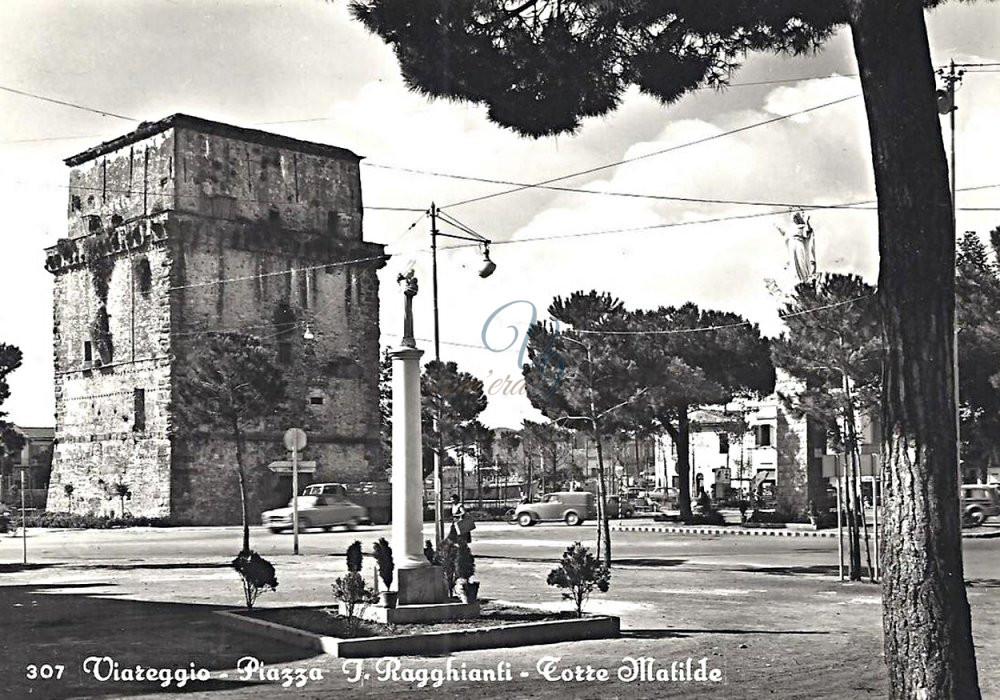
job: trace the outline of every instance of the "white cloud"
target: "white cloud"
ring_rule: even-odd
[[[390,49],[347,18],[345,4],[295,0],[248,5],[227,0],[208,7],[193,0],[138,6],[123,0],[102,2],[100,10],[46,0],[11,0],[0,29],[0,54],[7,84],[148,120],[179,110],[244,125],[300,118],[329,117],[329,120],[265,126],[296,137],[342,145],[376,163],[530,183],[649,153],[859,92],[856,79],[846,77],[694,94],[669,109],[631,90],[618,111],[604,119],[588,119],[577,135],[532,141],[487,123],[480,107],[424,99],[405,90]],[[452,214],[499,243],[491,251],[499,269],[489,280],[477,277],[479,258],[474,247],[441,252],[441,333],[443,354],[481,377],[518,373],[516,350],[496,354],[482,348],[481,327],[493,309],[513,299],[528,299],[543,313],[553,295],[594,288],[611,290],[633,307],[695,302],[746,314],[772,331],[778,327],[764,279],[781,274],[784,250],[771,217],[529,242],[531,238],[738,216],[768,208],[570,194],[536,189],[451,209]],[[12,376],[13,395],[4,407],[21,423],[51,423],[50,277],[42,268],[41,248],[60,234],[66,205],[64,156],[132,128],[128,122],[0,93],[0,140],[84,134],[89,139],[0,147],[0,210],[4,211],[0,263],[0,296],[20,303],[0,305],[1,340],[18,343],[27,353],[26,365]],[[674,196],[787,203],[833,203],[873,198],[867,127],[860,98],[795,118],[558,183],[567,186]],[[413,212],[368,212],[365,219],[367,238],[391,244],[395,258],[382,273],[383,334],[399,332],[401,304],[394,280],[399,268],[414,258],[422,287],[417,303],[418,336],[432,337],[428,222]],[[1000,182],[995,172],[1000,143],[994,136],[999,110],[996,74],[967,75],[958,100],[958,187]],[[820,268],[874,277],[878,265],[874,213],[814,209]],[[363,167],[364,198],[368,205],[424,208],[500,191],[504,186]],[[952,53],[966,62],[985,62],[997,43],[996,8],[948,5],[930,15],[933,48],[939,64]],[[752,57],[735,81],[851,72],[849,43],[842,34],[818,57]],[[485,418],[495,423],[514,423],[527,404],[506,399],[493,401]],[[986,230],[1000,223],[995,212],[959,212],[958,228]],[[959,195],[965,206],[995,207],[997,189]],[[499,322],[525,325],[527,306],[511,307]]]

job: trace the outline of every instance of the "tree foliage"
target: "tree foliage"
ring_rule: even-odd
[[[847,377],[851,384],[851,407],[855,415],[877,414],[881,389],[881,372],[884,353],[875,288],[854,275],[827,274],[819,276],[813,284],[808,282],[797,285],[791,298],[782,311],[788,330],[772,343],[774,363],[801,382],[794,396],[783,397],[799,412],[819,422],[826,430],[831,445],[843,450],[845,438],[842,431],[846,397],[843,391],[843,377]]]
[[[573,459],[572,437],[568,430],[553,422],[536,422],[525,419],[522,424],[521,432],[524,448],[525,458],[530,460],[532,455],[537,456],[539,468],[535,476],[538,480],[542,491],[559,491],[570,481],[582,479],[583,475]]]
[[[227,431],[234,443],[236,463],[242,509],[243,535],[243,551],[249,551],[249,521],[246,466],[245,461],[245,433],[261,428],[265,419],[275,415],[281,409],[286,393],[286,384],[279,369],[272,362],[272,353],[255,337],[233,333],[212,333],[206,335],[197,353],[192,353],[179,382],[180,400],[177,415],[192,430],[203,428]]]
[[[798,53],[814,51],[848,18],[844,4],[834,2],[812,3],[808,12],[792,0],[653,2],[474,0],[366,0],[350,3],[353,15],[393,47],[408,87],[429,96],[485,104],[491,121],[530,136],[544,136],[575,130],[583,118],[602,115],[617,108],[626,89],[634,84],[643,92],[669,104],[700,85],[723,86],[748,51],[763,50]]]
[[[22,352],[15,346],[5,343],[0,343],[0,407],[9,398],[11,393],[8,381],[8,375],[22,365]],[[14,428],[13,424],[6,420],[7,413],[0,410],[0,462],[22,449],[24,443],[23,438]]]
[[[379,373],[379,400],[380,434],[387,475],[391,470],[392,440],[392,413],[393,409],[392,392],[392,360],[387,349],[380,358]]]
[[[231,562],[233,567],[241,577],[247,610],[251,610],[260,594],[268,590],[272,591],[277,588],[278,583],[273,565],[254,551],[245,549]]]
[[[976,476],[984,481],[988,468],[1000,462],[1000,271],[994,261],[1000,249],[1000,226],[990,233],[990,251],[974,233],[968,233],[960,240],[957,261],[956,292],[958,334],[962,453],[966,478]]]
[[[611,566],[610,530],[605,505],[606,481],[602,445],[620,428],[622,408],[634,400],[642,392],[635,386],[634,364],[621,352],[623,344],[619,337],[601,331],[621,330],[625,315],[622,302],[607,293],[592,292],[575,292],[566,298],[556,297],[548,309],[549,316],[560,324],[559,330],[552,322],[538,322],[529,329],[528,355],[531,361],[523,366],[524,382],[534,390],[527,392],[531,403],[553,422],[585,434],[595,441],[598,463],[597,488],[598,540],[601,559],[606,566]]]
[[[550,571],[547,577],[547,584],[565,589],[562,598],[573,601],[577,617],[582,617],[583,606],[593,591],[597,590],[603,593],[609,590],[611,574],[609,568],[600,562],[579,542],[574,542],[563,554],[558,567]]]
[[[432,360],[424,366],[421,381],[422,427],[425,455],[424,476],[430,473],[429,458],[438,447],[438,435],[433,428],[436,418],[442,446],[446,448],[453,445],[466,445],[471,425],[488,404],[482,381],[469,373],[459,370],[457,363]]]

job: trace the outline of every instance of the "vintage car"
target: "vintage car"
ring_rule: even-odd
[[[591,519],[596,516],[594,496],[590,491],[577,491],[575,492],[556,492],[543,495],[538,502],[519,504],[516,509],[514,515],[515,520],[523,527],[531,526],[540,521],[564,521],[567,525],[574,526],[582,524],[586,520]]]
[[[618,495],[607,496],[606,502],[608,518],[632,518],[636,511],[635,505],[627,498],[623,499]]]
[[[964,523],[973,526],[981,526],[987,518],[1000,515],[1000,489],[995,485],[986,485],[966,484],[961,486],[961,506]]]
[[[299,531],[303,532],[314,527],[329,530],[336,526],[342,526],[350,530],[369,520],[367,509],[349,500],[343,495],[335,493],[331,494],[312,494],[299,496],[297,500],[299,527]],[[274,533],[292,530],[293,509],[291,501],[287,507],[266,511],[262,515],[262,524]]]

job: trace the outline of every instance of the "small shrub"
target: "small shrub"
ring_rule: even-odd
[[[124,517],[64,512],[47,512],[28,514],[26,520],[26,527],[57,528],[106,529],[122,527],[164,527],[178,524],[165,517],[128,516]]]
[[[455,568],[456,580],[460,579],[468,581],[475,574],[475,559],[468,544],[464,540],[460,540],[456,547],[456,559]]]
[[[394,570],[394,562],[392,550],[387,540],[383,537],[374,543],[373,548],[375,558],[377,563],[379,576],[385,585],[386,591],[390,588],[392,583]]]
[[[772,511],[757,509],[749,517],[748,522],[755,523],[805,523],[809,522],[809,518],[804,514],[795,514],[779,510]]]
[[[346,555],[347,571],[354,573],[360,573],[363,561],[362,546],[360,542],[356,540],[347,548]]]
[[[603,565],[580,542],[576,542],[563,553],[559,566],[548,573],[547,584],[568,590],[562,593],[563,599],[572,600],[578,617],[582,617],[582,609],[590,594],[596,589],[603,593],[608,591],[610,583],[610,571]]]
[[[254,604],[261,593],[267,590],[275,590],[278,583],[273,565],[253,551],[243,551],[233,560],[232,565],[242,578],[246,606],[248,610],[252,610]]]
[[[700,513],[694,513],[688,518],[684,520],[684,523],[690,525],[725,525],[725,519],[721,512],[714,510],[711,510]]]
[[[442,571],[446,582],[449,594],[453,594],[456,581],[458,577],[456,568],[457,564],[458,550],[458,545],[454,539],[447,538],[442,541],[440,548],[437,552],[434,559],[434,564],[442,567]]]
[[[378,594],[371,588],[367,584],[359,572],[349,571],[345,576],[337,578],[332,586],[335,597],[345,605],[349,636],[355,636],[360,621],[359,616],[364,609],[378,600]]]

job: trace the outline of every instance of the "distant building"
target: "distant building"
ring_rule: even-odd
[[[793,511],[803,511],[811,499],[818,507],[827,497],[827,482],[822,476],[822,455],[825,450],[825,433],[814,422],[794,415],[783,403],[779,395],[794,395],[797,383],[780,369],[775,393],[759,400],[735,402],[725,407],[704,407],[691,412],[689,447],[691,497],[695,499],[702,489],[716,500],[735,498],[741,495],[755,496]],[[659,487],[678,487],[676,446],[668,435],[660,435],[656,456],[656,482]]]
[[[0,467],[0,500],[10,506],[20,505],[21,471],[25,468],[25,504],[26,508],[44,509],[46,505],[46,496],[49,483],[53,451],[54,429],[50,427],[24,427],[15,425],[14,430],[23,438],[23,447]]]
[[[69,158],[68,236],[47,250],[46,268],[54,275],[55,443],[48,509],[68,510],[67,485],[79,511],[110,512],[120,503],[110,492],[124,484],[131,495],[124,508],[134,515],[165,516],[193,523],[238,523],[240,508],[233,445],[225,433],[182,428],[179,397],[188,359],[198,354],[207,331],[227,331],[258,335],[271,349],[289,384],[289,407],[248,436],[247,456],[251,513],[289,501],[290,483],[265,468],[271,460],[286,458],[280,440],[284,429],[299,425],[310,435],[304,459],[317,461],[315,481],[362,481],[382,474],[378,402],[379,318],[377,269],[382,265],[383,247],[363,241],[359,157],[348,150],[177,114]]]

